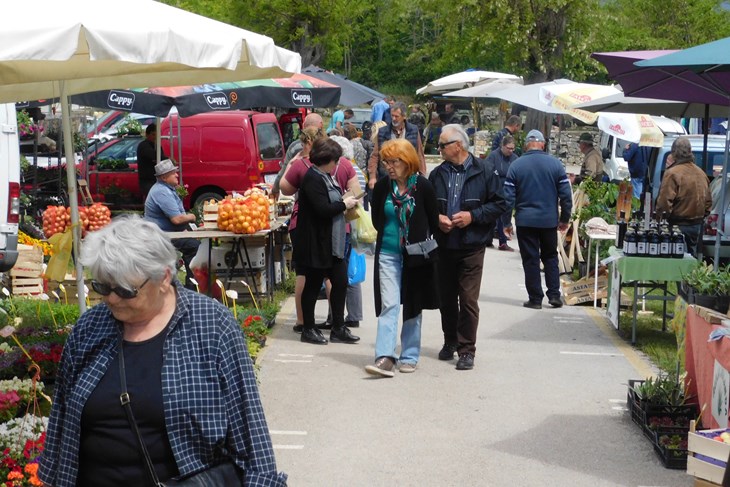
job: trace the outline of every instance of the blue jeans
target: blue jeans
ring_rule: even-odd
[[[384,356],[396,359],[397,335],[399,318],[401,307],[401,291],[403,258],[401,254],[379,253],[379,274],[381,298],[381,309],[378,321],[375,351],[376,359]],[[401,363],[417,364],[420,356],[421,340],[421,330],[422,314],[419,315],[404,322],[401,331],[401,351],[399,359]]]
[[[631,182],[633,189],[633,197],[640,199],[641,199],[643,190],[643,186],[644,178],[631,178]]]

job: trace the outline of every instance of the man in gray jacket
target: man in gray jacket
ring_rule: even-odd
[[[533,309],[541,309],[544,295],[540,275],[540,260],[543,264],[549,304],[556,308],[561,307],[557,244],[558,246],[557,232],[567,230],[572,208],[572,190],[562,162],[544,152],[545,137],[539,130],[530,130],[525,141],[525,153],[512,163],[508,171],[504,187],[505,198],[509,209],[516,208],[515,217],[518,241],[525,277],[525,284],[529,299],[522,306]],[[512,235],[511,225],[505,229],[505,234]]]

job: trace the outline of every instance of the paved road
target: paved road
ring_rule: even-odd
[[[291,328],[295,321],[291,297],[286,303],[260,360],[261,391],[280,470],[288,472],[292,487],[367,486],[481,486],[488,487],[603,486],[685,487],[693,484],[684,471],[665,470],[647,440],[625,412],[627,379],[645,377],[651,370],[648,364],[621,341],[598,314],[587,308],[528,310],[520,305],[526,299],[519,254],[487,250],[480,298],[481,318],[475,366],[473,371],[455,371],[455,361],[441,362],[435,358],[442,344],[438,311],[431,311],[424,314],[421,360],[417,372],[388,379],[371,378],[362,369],[373,360],[376,325],[372,296],[372,258],[368,259],[368,276],[363,288],[365,320],[356,332],[363,338],[358,345],[330,344],[324,347],[301,343]],[[318,302],[318,316],[326,316],[325,301]]]

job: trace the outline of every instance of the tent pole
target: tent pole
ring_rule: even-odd
[[[78,302],[80,314],[83,314],[86,310],[86,294],[84,280],[83,267],[80,261],[81,229],[79,219],[79,214],[77,190],[76,169],[73,141],[71,126],[70,103],[66,88],[65,81],[60,81],[60,97],[62,109],[62,124],[64,147],[66,162],[66,169],[69,203],[71,210],[71,228],[73,240],[73,255],[75,263]]]
[[[728,160],[730,153],[730,130],[726,130],[725,152],[724,156],[722,173],[721,174],[721,188],[720,190],[721,196],[720,200],[721,204],[718,213],[718,221],[714,252],[714,261],[713,266],[715,271],[717,271],[719,267],[721,242],[721,237],[725,235],[725,218],[727,207],[726,195],[725,194],[727,183]]]

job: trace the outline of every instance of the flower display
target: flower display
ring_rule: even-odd
[[[175,190],[178,196],[182,199],[183,199],[188,196],[189,192],[188,191],[189,185],[185,184],[186,185],[179,185],[175,187]]]
[[[0,425],[0,477],[0,485],[8,487],[15,486],[43,486],[37,475],[38,467],[38,458],[43,450],[45,441],[45,432],[49,418],[28,415],[21,418],[16,418]]]
[[[19,135],[26,138],[34,136],[37,133],[43,132],[43,128],[41,125],[34,123],[34,122],[26,110],[22,110],[17,112],[17,122]]]

